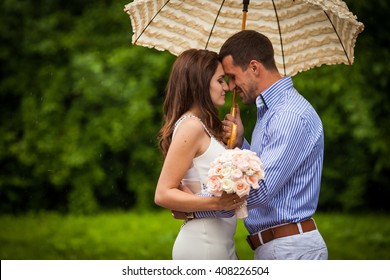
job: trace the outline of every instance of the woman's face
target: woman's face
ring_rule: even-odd
[[[224,105],[226,92],[228,90],[228,86],[225,80],[225,74],[221,63],[219,63],[219,64],[216,71],[213,76],[210,83],[210,93],[212,101],[215,107],[216,106],[220,106]]]

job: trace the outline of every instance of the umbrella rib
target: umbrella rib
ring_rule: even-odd
[[[273,5],[276,18],[277,21],[279,34],[281,47],[282,57],[284,70],[284,74],[286,77],[286,67],[285,63],[284,52],[282,36],[280,25],[279,19],[276,7],[274,0],[272,0]]]
[[[158,11],[149,22],[144,28],[138,37],[135,39],[134,43],[135,45],[138,40],[142,35],[148,27],[153,21],[161,11],[170,1],[171,0],[167,0],[165,3]]]
[[[207,40],[205,47],[206,50],[207,48],[212,35],[214,29],[218,18],[224,4],[225,0],[223,0],[221,4],[217,14],[214,21],[213,25],[210,31],[210,33]]]
[[[352,64],[350,60],[346,50],[340,37],[338,33],[336,28],[335,27],[328,14],[326,11],[323,11],[327,17],[329,22],[331,23],[332,27],[333,28],[335,33],[337,36],[341,46],[342,46],[343,50],[348,61],[349,65],[353,65]]]

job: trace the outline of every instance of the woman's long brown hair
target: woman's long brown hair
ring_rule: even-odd
[[[164,126],[159,130],[158,138],[161,151],[165,158],[172,140],[172,136],[175,124],[177,120],[195,104],[199,106],[201,113],[199,117],[204,123],[211,133],[218,139],[222,140],[222,123],[219,118],[218,111],[211,100],[210,91],[210,82],[217,69],[219,63],[218,54],[214,52],[206,50],[199,50],[191,49],[182,53],[178,57],[173,65],[166,89],[166,94],[163,108]]]

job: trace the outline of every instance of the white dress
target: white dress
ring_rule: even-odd
[[[174,260],[197,259],[221,260],[226,259],[237,259],[235,248],[234,239],[237,221],[235,215],[231,218],[209,218],[195,219],[185,222],[182,226],[173,246],[172,256]],[[188,171],[183,179],[187,179],[200,181],[203,187],[206,185],[208,172],[211,163],[219,154],[225,150],[225,147],[211,135],[203,123],[202,124],[205,130],[211,138],[210,144],[207,150],[201,155],[193,159],[193,165]],[[199,194],[204,191],[199,183],[196,187],[187,185],[194,193]],[[177,121],[175,130],[184,119],[191,117],[198,118],[192,115],[185,115]]]

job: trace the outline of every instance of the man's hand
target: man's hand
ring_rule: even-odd
[[[234,118],[231,114],[227,114],[222,122],[223,126],[223,139],[226,144],[231,135],[233,123],[237,125],[237,131],[236,140],[234,144],[233,142],[233,147],[241,147],[243,143],[244,128],[242,122],[240,115],[240,110],[238,105],[236,105],[236,117]]]

